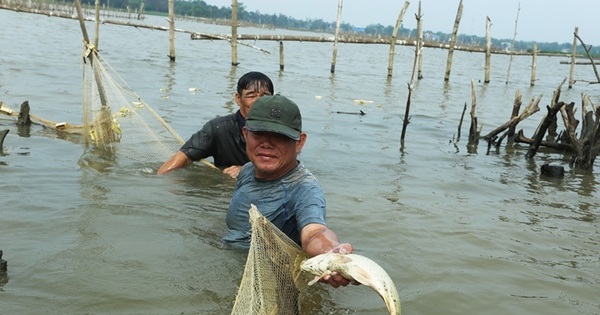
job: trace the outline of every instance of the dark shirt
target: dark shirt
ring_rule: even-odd
[[[205,124],[202,129],[195,133],[190,138],[180,149],[190,160],[197,161],[212,156],[216,167],[228,167],[232,165],[243,165],[249,161],[245,148],[246,144],[241,131],[244,126],[245,121],[238,109],[236,113],[212,119]]]

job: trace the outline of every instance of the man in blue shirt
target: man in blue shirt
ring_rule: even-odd
[[[245,148],[245,141],[242,135],[242,129],[245,124],[245,118],[254,102],[263,95],[272,95],[274,91],[273,84],[269,77],[259,72],[248,72],[238,79],[237,90],[233,98],[240,108],[236,113],[215,118],[206,123],[201,130],[197,132],[168,160],[157,170],[157,174],[162,174],[185,166],[194,161],[198,161],[212,155],[215,166],[224,168],[223,172],[231,177],[236,178],[242,165],[249,161]]]
[[[352,253],[352,246],[347,243],[340,243],[335,233],[325,225],[325,199],[324,192],[314,176],[296,159],[307,139],[306,133],[302,132],[302,120],[298,106],[285,96],[262,96],[253,105],[246,118],[246,126],[242,129],[246,142],[246,151],[251,162],[244,165],[239,173],[235,190],[226,217],[228,231],[223,240],[235,247],[249,248],[251,233],[248,210],[251,204],[255,204],[261,213],[283,232],[302,247],[303,251],[310,257],[329,252]],[[348,285],[349,281],[337,273],[333,273],[320,280],[336,287]]]

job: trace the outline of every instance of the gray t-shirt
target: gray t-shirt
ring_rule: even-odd
[[[239,173],[235,191],[231,200],[226,219],[228,231],[223,240],[237,248],[249,248],[250,243],[251,229],[248,212],[251,204],[255,204],[261,213],[265,217],[300,246],[300,232],[305,225],[312,223],[317,223],[325,225],[326,210],[324,193],[316,178],[299,161],[297,166],[288,173],[279,179],[268,181],[256,179],[254,175],[254,165],[250,163],[245,164]]]

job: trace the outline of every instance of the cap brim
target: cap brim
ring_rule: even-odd
[[[246,129],[253,132],[271,132],[280,134],[284,135],[294,140],[299,140],[301,132],[292,128],[287,127],[277,123],[262,121],[250,121],[246,120]]]

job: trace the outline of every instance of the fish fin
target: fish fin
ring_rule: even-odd
[[[311,286],[317,282],[322,278],[331,273],[331,271],[326,271],[326,272],[319,276],[315,276],[314,279],[309,282],[308,285]]]
[[[348,273],[349,276],[360,283],[369,286],[371,283],[371,275],[365,270],[361,268],[357,267],[353,268],[352,267],[352,272]]]

